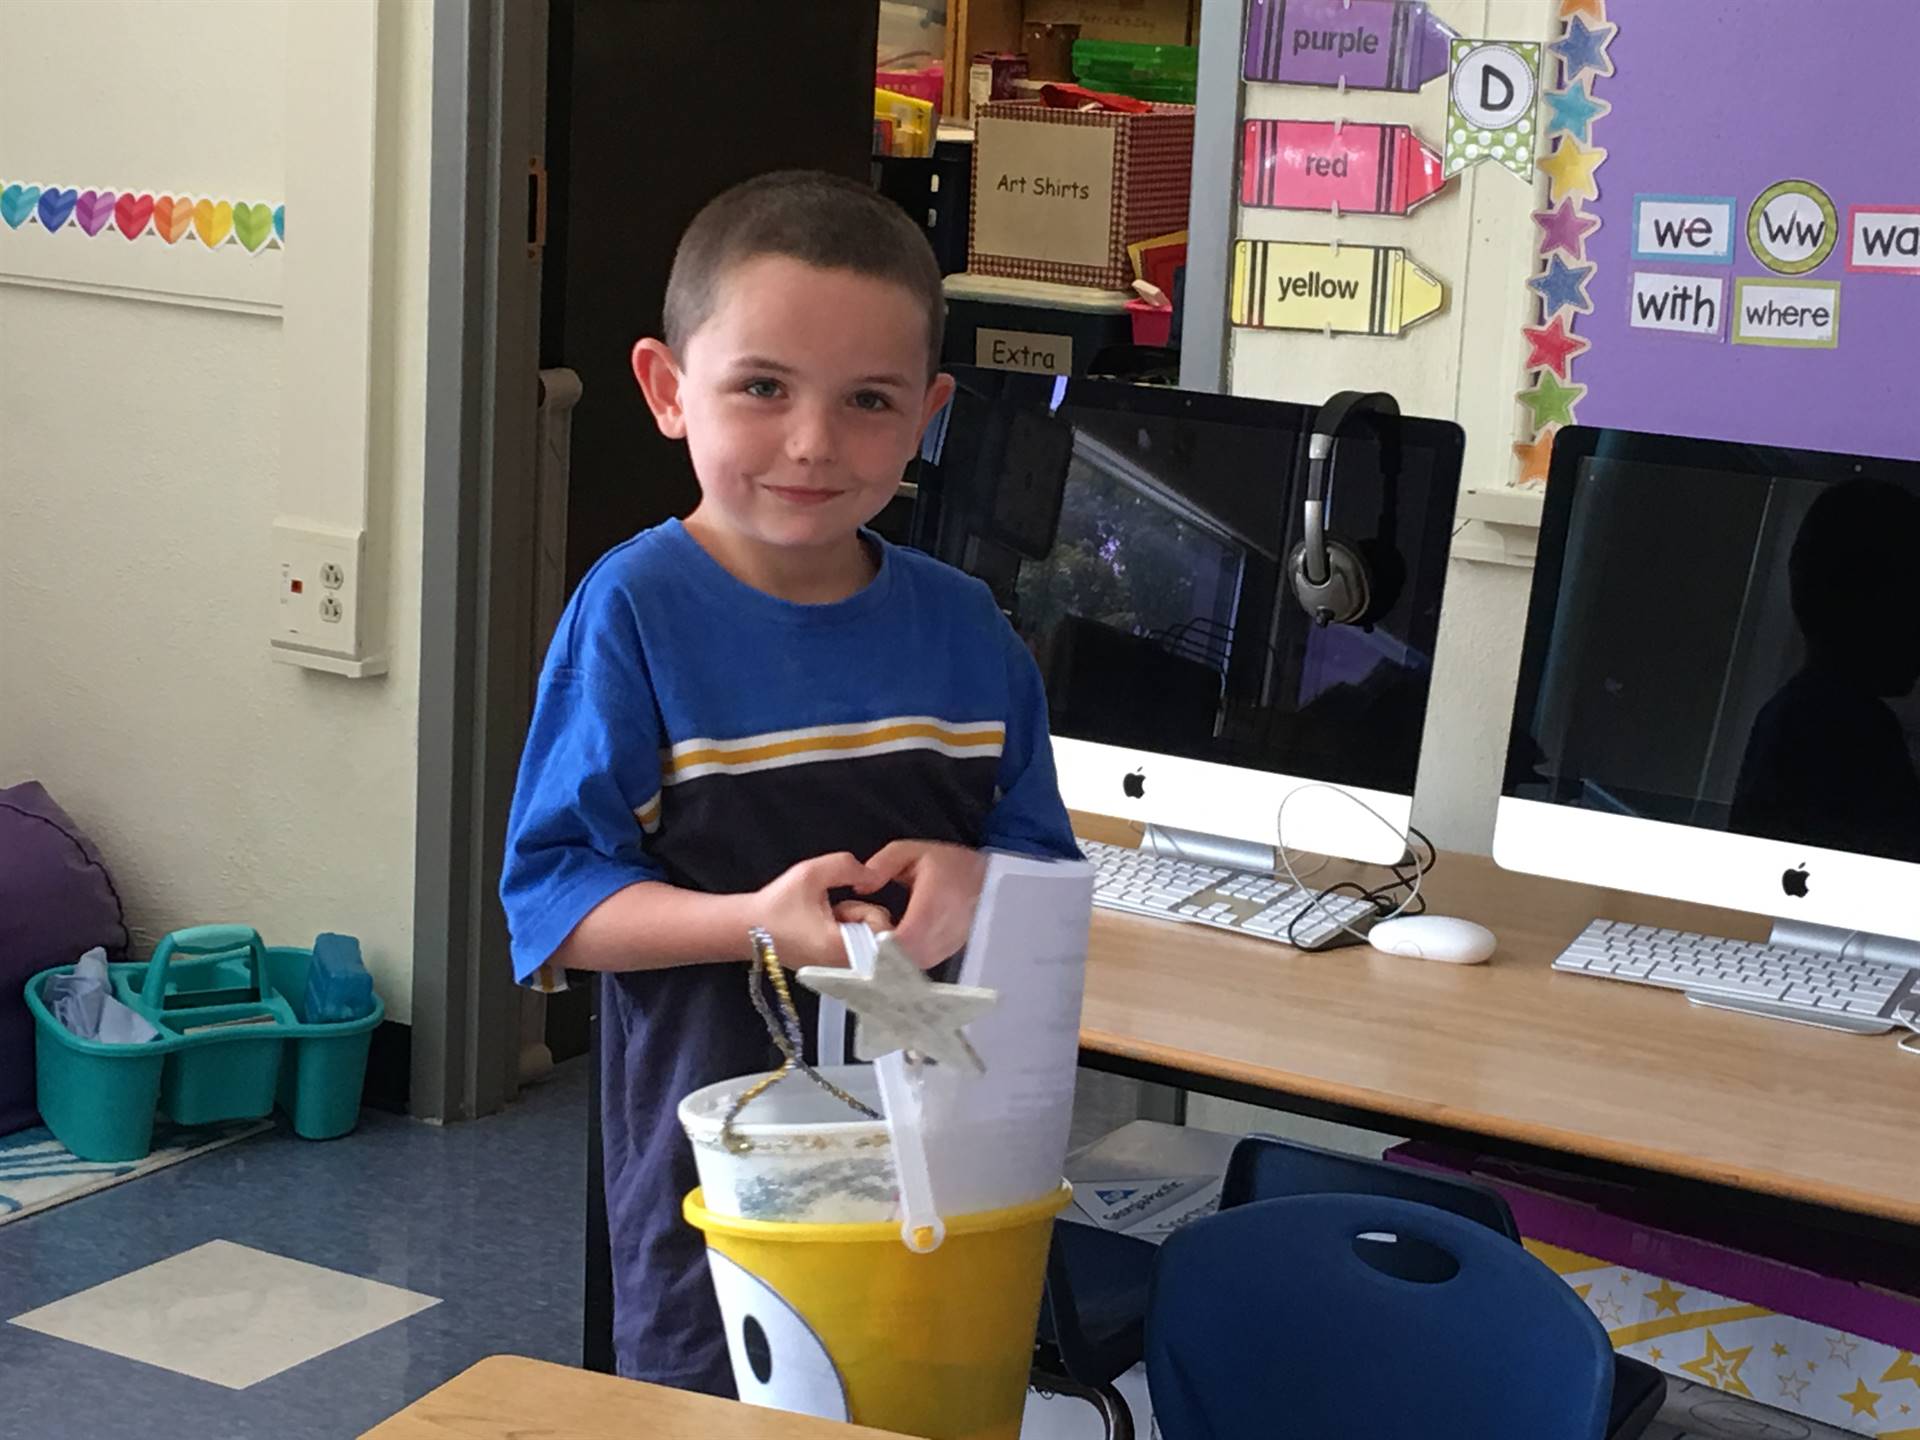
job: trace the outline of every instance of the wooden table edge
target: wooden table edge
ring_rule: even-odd
[[[1772,1171],[1711,1164],[1683,1152],[1668,1151],[1579,1131],[1561,1129],[1326,1080],[1314,1076],[1196,1054],[1090,1028],[1081,1032],[1082,1049],[1186,1075],[1222,1080],[1240,1086],[1444,1128],[1762,1194],[1920,1227],[1920,1196],[1908,1200],[1809,1181]]]
[[[688,1394],[548,1360],[505,1353],[485,1356],[362,1434],[361,1440],[411,1440],[415,1437],[476,1434],[463,1424],[468,1418],[485,1422],[487,1436],[564,1436],[578,1433],[607,1434],[617,1425],[632,1425],[631,1414],[616,1414],[587,1430],[563,1416],[546,1415],[534,1420],[500,1405],[497,1396],[563,1383],[574,1393],[567,1408],[598,1403],[582,1391],[613,1397],[608,1408],[628,1412],[652,1398],[665,1414],[649,1417],[675,1435],[690,1434],[689,1424],[714,1435],[845,1435],[848,1440],[903,1440],[886,1432]],[[462,1416],[461,1429],[446,1423],[450,1413]],[[491,1406],[485,1414],[467,1412],[484,1402]]]

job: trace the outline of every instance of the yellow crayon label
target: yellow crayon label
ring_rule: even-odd
[[[1392,336],[1441,310],[1446,290],[1439,280],[1417,266],[1401,248],[1343,244],[1338,249],[1324,244],[1242,240],[1235,244],[1231,318],[1236,325],[1257,327]]]

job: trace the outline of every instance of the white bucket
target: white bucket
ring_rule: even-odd
[[[859,1224],[899,1218],[897,1176],[886,1121],[864,1119],[804,1076],[795,1073],[747,1105],[732,1130],[749,1147],[737,1154],[722,1141],[723,1122],[736,1097],[761,1077],[748,1076],[707,1087],[684,1098],[678,1117],[693,1146],[706,1207],[716,1214],[752,1220]],[[820,1066],[820,1074],[877,1111],[881,1108],[878,1082],[871,1065]]]

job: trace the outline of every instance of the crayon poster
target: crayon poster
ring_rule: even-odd
[[[1374,336],[1395,336],[1441,310],[1445,301],[1445,286],[1398,247],[1242,240],[1235,243],[1230,313],[1234,325]]]
[[[1453,31],[1433,13],[1425,0],[1249,0],[1243,51],[1245,79],[1255,82],[1414,92],[1447,73]]]
[[[1920,341],[1920,171],[1910,146],[1914,55],[1920,52],[1920,5],[1910,0],[1845,0],[1845,22],[1801,0],[1604,0],[1604,22],[1617,28],[1604,49],[1612,74],[1586,77],[1612,108],[1592,117],[1590,141],[1607,155],[1584,211],[1601,223],[1584,238],[1585,293],[1593,308],[1571,327],[1589,344],[1576,364],[1578,423],[1920,460],[1920,426],[1912,414]],[[1558,84],[1559,57],[1548,55],[1543,81]]]
[[[1306,120],[1257,119],[1244,122],[1241,203],[1252,207],[1392,215],[1405,215],[1440,192],[1445,183],[1439,154],[1406,126]]]

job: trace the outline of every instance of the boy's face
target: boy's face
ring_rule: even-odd
[[[746,262],[722,277],[715,309],[675,355],[658,341],[644,340],[634,350],[634,369],[663,434],[686,439],[702,493],[701,511],[745,542],[774,547],[824,549],[845,543],[889,502],[928,424],[952,392],[951,377],[927,378],[927,317],[910,292],[900,285],[840,270],[820,269],[786,257],[768,256]]]

